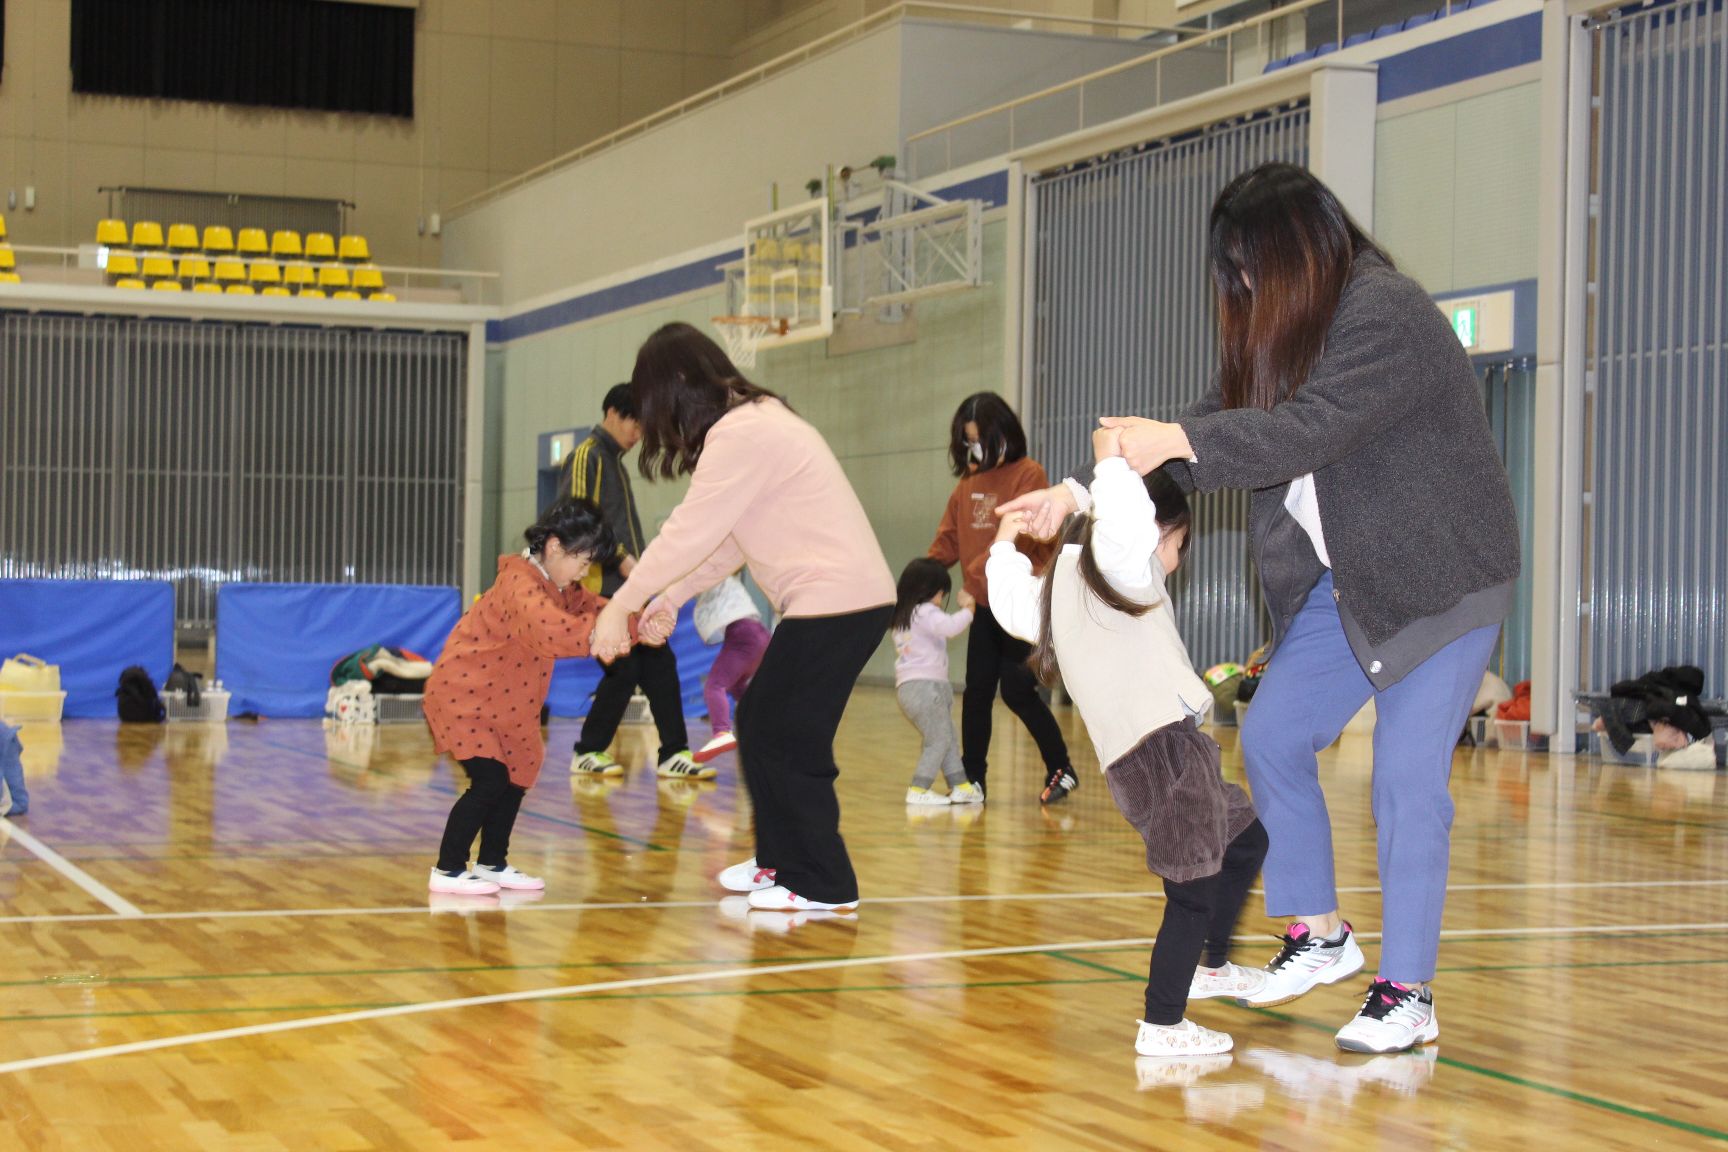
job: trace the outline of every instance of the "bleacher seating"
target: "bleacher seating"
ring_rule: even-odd
[[[247,227],[236,230],[215,224],[200,230],[191,224],[170,224],[166,230],[156,221],[99,220],[95,240],[107,250],[106,269],[109,284],[129,289],[141,288],[280,297],[295,295],[353,301],[371,299],[394,300],[381,270],[370,263],[370,247],[364,235],[311,233],[303,238],[298,232]],[[17,282],[14,254],[5,242],[4,219],[0,216],[0,273],[8,274],[7,282]]]
[[[1454,0],[1450,7],[1413,15],[1402,21],[1382,25],[1371,32],[1358,32],[1346,36],[1343,47],[1349,48],[1426,25],[1438,19],[1484,5],[1492,0]],[[1264,67],[1263,73],[1271,73],[1338,51],[1337,42],[1327,42],[1285,57],[1269,61]]]

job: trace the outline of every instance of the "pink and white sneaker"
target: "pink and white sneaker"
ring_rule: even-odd
[[[793,892],[782,885],[776,885],[751,892],[748,899],[752,909],[787,912],[822,911],[850,911],[855,909],[858,902],[828,903],[808,899]]]
[[[452,876],[435,867],[430,870],[429,891],[443,894],[473,896],[486,896],[496,894],[500,889],[500,885],[488,879],[484,879],[471,870]]]
[[[725,889],[735,892],[753,892],[775,886],[775,870],[770,868],[758,868],[756,859],[753,857],[743,862],[727,868],[717,875],[717,881]]]
[[[546,887],[543,879],[522,873],[513,866],[507,864],[503,867],[495,869],[485,865],[476,865],[470,870],[474,875],[494,883],[501,889],[520,891],[540,891]]]
[[[738,743],[735,734],[730,731],[716,732],[709,741],[693,753],[692,758],[696,764],[705,764],[723,754],[736,749]]]

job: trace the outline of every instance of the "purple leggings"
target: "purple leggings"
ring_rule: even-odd
[[[712,667],[703,690],[711,728],[715,734],[733,729],[731,699],[741,698],[762,660],[770,639],[770,632],[760,621],[746,618],[734,621],[727,626],[721,650]]]

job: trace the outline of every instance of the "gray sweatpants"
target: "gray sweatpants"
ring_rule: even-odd
[[[923,746],[912,783],[913,787],[929,789],[940,769],[951,789],[966,781],[952,715],[953,689],[947,681],[917,680],[902,684],[896,689],[900,708],[922,735]]]

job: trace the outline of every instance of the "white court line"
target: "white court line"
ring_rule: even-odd
[[[89,913],[0,916],[0,927],[13,924],[101,922],[125,918],[152,921],[316,917],[354,917],[425,914],[429,909],[424,905],[379,907],[179,911],[147,913],[136,910],[122,915]],[[1164,899],[1162,890],[1067,893],[1003,893],[866,897],[865,904],[930,904],[1001,901],[1022,902],[1094,900]],[[1533,891],[1715,887],[1728,886],[1728,879],[1559,882],[1449,885],[1448,892]],[[713,908],[717,899],[681,901],[546,902],[508,907],[477,905],[472,911],[501,911],[510,913]],[[1339,894],[1379,893],[1379,886],[1338,887]]]
[[[594,993],[698,983],[770,975],[947,960],[1147,946],[1155,942],[1153,937],[1131,938],[896,954],[759,966],[562,986],[553,988],[484,995],[321,1015],[87,1049],[0,1063],[0,1075],[218,1041],[488,1005],[568,998]],[[1728,929],[1728,922],[1690,924],[1557,926],[1542,928],[1474,929],[1443,931],[1441,936],[1451,938],[1546,935],[1568,933],[1630,933],[1660,931]],[[1377,939],[1381,933],[1358,933],[1358,939]],[[1236,940],[1251,940],[1257,937],[1240,935]],[[233,1009],[236,1013],[248,1011],[244,1006]]]
[[[10,820],[0,817],[0,832],[21,845],[115,913],[114,918],[135,919],[144,915],[139,909]],[[111,917],[97,916],[98,920]]]

